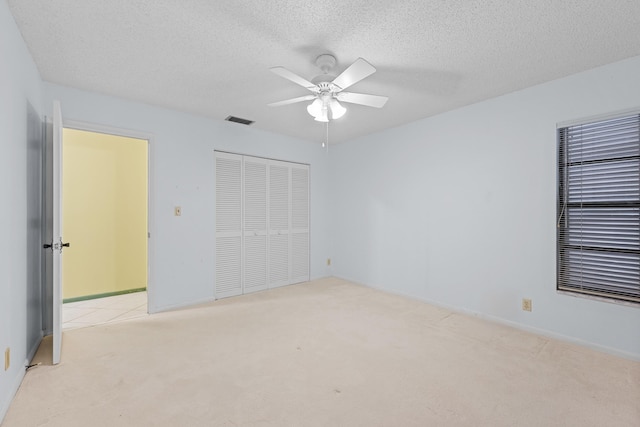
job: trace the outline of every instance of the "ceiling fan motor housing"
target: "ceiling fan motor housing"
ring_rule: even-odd
[[[311,82],[318,86],[319,91],[327,90],[331,90],[336,87],[331,83],[336,77],[332,74],[321,74],[311,79]]]
[[[328,74],[330,70],[334,67],[336,63],[336,59],[333,55],[327,54],[322,54],[317,57],[315,62],[317,66],[321,69],[324,74]]]

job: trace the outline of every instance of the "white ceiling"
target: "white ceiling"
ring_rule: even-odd
[[[379,71],[348,90],[389,96],[389,102],[381,110],[346,103],[347,115],[329,125],[332,144],[392,127],[625,58],[640,55],[640,0],[407,0],[403,1],[375,0],[226,0],[7,0],[41,74],[46,81],[220,119],[232,115],[254,120],[253,127],[314,141],[323,141],[326,128],[306,113],[306,102],[271,109],[268,103],[308,94],[305,89],[271,73],[268,68],[281,65],[309,80],[320,72],[313,63],[318,54],[331,53],[337,57],[339,73],[359,57],[365,58]]]

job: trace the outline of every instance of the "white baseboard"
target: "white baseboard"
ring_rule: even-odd
[[[17,392],[26,374],[26,368],[30,363],[37,351],[44,336],[44,331],[41,331],[39,340],[34,343],[29,350],[26,358],[22,366],[22,369],[18,368],[16,371],[17,375],[13,379],[12,384],[7,395],[0,408],[0,424],[1,424]]]
[[[27,354],[27,358],[26,360],[25,367],[29,364],[34,357],[40,345],[42,340],[45,335],[44,331],[41,331],[39,339],[35,342],[29,350]]]
[[[422,297],[388,289],[380,286],[366,284],[341,276],[334,276],[340,279],[356,284],[388,293],[416,300],[462,314],[473,316],[485,320],[508,326],[528,332],[554,339],[578,345],[634,361],[640,361],[640,355],[605,346],[548,330],[531,326],[485,313],[474,311],[458,306],[454,306]]]
[[[16,377],[13,380],[8,394],[3,402],[0,408],[0,424],[1,424],[23,380],[27,369],[18,369]]]
[[[215,296],[203,299],[195,300],[183,303],[166,305],[167,306],[153,307],[148,307],[149,314],[153,314],[158,313],[170,311],[195,306],[212,302],[216,300]]]
[[[192,307],[199,305],[208,303],[213,302],[219,299],[219,298],[212,297],[203,299],[192,301],[184,303],[168,305],[159,307],[153,307],[153,309],[150,305],[148,309],[150,314],[165,312],[183,308]],[[316,277],[311,277],[309,281],[312,281],[330,277],[333,276],[320,276]],[[299,282],[299,283],[284,285],[282,286],[288,286],[307,282]]]

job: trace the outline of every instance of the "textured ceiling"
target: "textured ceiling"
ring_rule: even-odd
[[[239,0],[229,1],[191,0],[7,0],[41,74],[46,81],[220,119],[233,115],[254,120],[253,127],[315,141],[324,140],[325,128],[306,113],[306,102],[271,109],[268,103],[308,94],[305,89],[271,73],[268,68],[281,65],[309,80],[320,73],[313,62],[320,53],[331,53],[339,60],[335,71],[340,72],[361,56],[376,67],[378,72],[353,86],[348,91],[385,95],[391,98],[381,110],[346,103],[347,115],[329,125],[332,144],[395,126],[625,58],[640,55],[640,0],[561,0],[408,0],[404,1],[354,0],[297,1],[293,0]]]

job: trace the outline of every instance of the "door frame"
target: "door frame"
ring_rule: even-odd
[[[153,189],[154,175],[153,148],[155,144],[153,142],[154,138],[153,134],[134,130],[99,124],[75,120],[65,119],[63,128],[111,135],[138,139],[147,141],[147,229],[147,312],[150,314],[158,311],[155,301],[156,301],[153,283],[152,267],[154,258],[154,247],[152,244],[152,240],[155,236],[154,205],[154,193]]]

